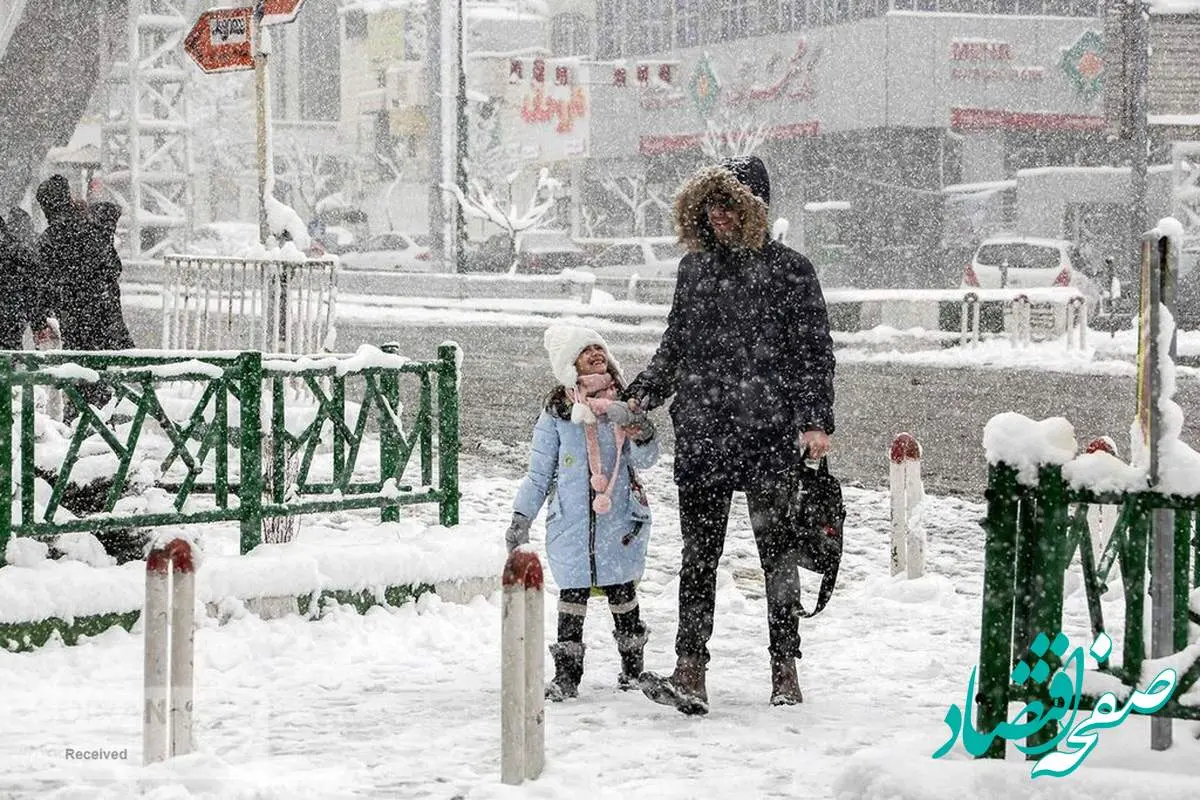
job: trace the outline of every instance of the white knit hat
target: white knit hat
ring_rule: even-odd
[[[620,367],[603,338],[597,331],[585,327],[570,325],[555,325],[545,331],[543,340],[544,346],[549,355],[552,370],[557,380],[563,385],[569,387],[575,386],[578,380],[578,375],[575,365],[577,358],[588,346],[598,345],[604,349],[609,364],[614,372],[620,373]]]

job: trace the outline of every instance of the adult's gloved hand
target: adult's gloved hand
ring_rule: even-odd
[[[505,540],[508,552],[512,552],[516,547],[528,543],[529,539],[529,532],[532,520],[520,513],[514,512],[510,526],[505,535]]]
[[[629,429],[629,437],[634,443],[642,444],[651,440],[656,434],[656,428],[649,418],[642,414],[642,420]]]
[[[647,416],[645,412],[631,409],[628,403],[620,401],[614,401],[609,407],[606,413],[608,420],[617,426],[624,427],[639,426],[647,422]]]

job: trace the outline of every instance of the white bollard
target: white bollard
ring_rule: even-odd
[[[909,433],[901,433],[894,438],[890,451],[891,523],[892,527],[891,550],[891,575],[897,575],[904,571],[909,579],[921,577],[924,573],[926,540],[924,526],[913,519],[923,499],[923,486],[920,475],[921,448],[916,439]]]
[[[968,343],[978,345],[980,338],[980,303],[978,295],[973,292],[969,292],[964,295],[962,307],[960,339],[960,346],[966,347]]]
[[[1012,322],[1012,344],[1020,349],[1032,343],[1031,308],[1031,304],[1028,297],[1024,295],[1018,295],[1012,302],[1011,306]]]
[[[501,695],[501,781],[512,786],[539,777],[545,764],[544,697],[544,621],[543,572],[537,553],[526,547],[519,547],[510,554],[503,573]]]
[[[176,538],[164,546],[156,548],[147,556],[146,603],[144,611],[144,670],[143,761],[148,764],[192,752],[193,741],[195,565],[191,544]]]

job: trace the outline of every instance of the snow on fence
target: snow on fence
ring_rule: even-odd
[[[322,357],[277,355],[264,358],[261,352],[139,355],[77,352],[0,354],[0,396],[12,399],[0,404],[0,485],[14,488],[0,494],[0,567],[10,536],[56,537],[59,533],[239,521],[243,554],[261,544],[265,519],[353,509],[380,508],[383,521],[396,521],[401,505],[437,502],[442,526],[458,524],[458,349],[442,344],[435,361],[413,362],[390,349],[364,346],[352,355]],[[42,388],[59,389],[76,415],[70,429],[49,425],[36,409],[35,394]],[[89,388],[113,395],[104,408],[93,407],[83,393]],[[415,381],[418,392],[406,411],[400,388]],[[287,383],[301,382],[312,396],[300,404]],[[378,445],[368,457],[368,424]],[[412,483],[404,483],[410,462],[415,469]],[[289,457],[298,457],[298,469],[289,470]]]
[[[316,353],[331,350],[335,333],[338,272],[335,259],[290,260],[172,255],[163,259],[164,281],[161,347],[170,350],[259,350],[263,352]]]
[[[144,674],[143,763],[147,764],[190,753],[193,749],[195,594],[195,555],[188,541],[178,538],[150,551],[146,563],[146,593],[144,623]]]
[[[921,447],[915,438],[909,433],[901,433],[895,437],[890,448],[891,538],[891,575],[905,573],[909,579],[919,578],[924,574],[926,539],[924,527],[920,519],[920,509],[924,496],[920,471]]]
[[[543,570],[537,554],[531,548],[519,547],[509,555],[503,571],[501,689],[501,781],[512,786],[539,777],[545,765],[544,693],[544,625]]]

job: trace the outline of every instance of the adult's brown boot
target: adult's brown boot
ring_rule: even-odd
[[[771,705],[796,705],[802,703],[803,699],[801,690],[798,684],[798,680],[795,659],[790,656],[773,656],[771,658],[772,692],[770,701]]]
[[[708,701],[706,687],[706,666],[702,658],[695,656],[678,656],[675,672],[671,676],[664,678],[652,672],[644,673],[640,682],[643,692],[651,699],[661,704],[674,706],[682,713],[690,715],[702,715],[708,713]]]

